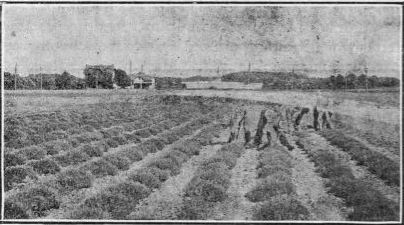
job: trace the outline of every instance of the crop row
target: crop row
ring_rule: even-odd
[[[72,165],[76,165],[87,161],[93,157],[100,157],[111,148],[112,148],[131,143],[139,143],[141,138],[146,138],[152,135],[156,135],[175,126],[180,124],[181,122],[177,120],[177,122],[173,121],[164,121],[153,128],[153,126],[144,130],[138,130],[131,133],[126,133],[122,136],[123,128],[118,127],[110,128],[97,138],[96,141],[90,144],[85,144],[73,149],[69,149],[68,143],[64,142],[57,143],[66,150],[46,158],[45,157],[46,152],[44,149],[36,148],[29,148],[29,151],[23,151],[29,154],[31,160],[24,166],[18,166],[18,164],[24,164],[24,158],[19,158],[20,155],[16,154],[6,154],[5,157],[6,161],[5,178],[5,191],[11,189],[13,184],[21,183],[27,177],[34,179],[38,176],[35,174],[55,174],[61,171],[61,167]],[[54,149],[58,146],[53,145]],[[189,119],[182,121],[185,122]],[[10,164],[15,166],[9,166]],[[101,139],[106,138],[106,140]],[[90,141],[94,139],[89,139]]]
[[[315,164],[317,171],[323,178],[327,178],[325,183],[328,188],[330,193],[345,200],[345,205],[354,209],[348,214],[348,219],[355,221],[391,221],[398,220],[399,207],[397,204],[383,196],[380,192],[376,190],[363,181],[362,181],[354,176],[351,168],[342,161],[336,154],[336,153],[328,149],[321,149],[314,147],[314,144],[309,142],[304,139],[304,136],[300,135],[300,137],[296,144],[307,153],[310,158]]]
[[[116,175],[119,170],[127,170],[130,164],[140,160],[146,155],[151,152],[155,152],[162,149],[165,144],[169,144],[179,139],[185,135],[191,134],[194,130],[207,123],[205,119],[200,119],[189,123],[185,126],[173,129],[168,132],[160,134],[158,137],[152,138],[134,147],[129,147],[87,162],[77,168],[71,168],[62,172],[50,179],[43,182],[35,183],[33,185],[21,190],[6,199],[5,215],[9,218],[19,219],[17,218],[39,217],[44,216],[48,210],[59,208],[61,196],[65,195],[71,191],[91,187],[93,179],[109,175]]]
[[[390,185],[400,185],[400,168],[399,164],[393,161],[381,153],[372,150],[368,148],[358,141],[344,134],[343,132],[335,130],[326,130],[321,132],[322,136],[328,140],[331,144],[347,152],[352,158],[352,159],[357,161],[359,165],[363,165],[367,167],[369,171],[384,180]]]
[[[153,122],[162,118],[173,117],[173,115],[184,115],[199,111],[198,107],[194,105],[190,105],[189,107],[177,108],[170,106],[162,106],[158,108],[153,108],[153,110],[145,110],[130,114],[126,117],[122,118],[115,118],[115,116],[107,114],[96,117],[97,113],[105,111],[108,109],[100,109],[95,112],[92,111],[93,118],[88,115],[81,119],[53,122],[38,122],[31,126],[19,123],[9,118],[5,123],[5,141],[6,147],[13,148],[19,148],[32,145],[37,145],[41,143],[66,138],[70,135],[79,134],[83,132],[93,132],[102,128],[107,128],[114,125],[131,123],[139,125],[141,124]],[[129,107],[128,111],[132,111]],[[107,112],[111,112],[110,108]],[[114,110],[120,110],[118,108]]]
[[[398,130],[399,124],[395,125],[397,129],[392,129],[391,125],[383,122],[371,120],[367,120],[365,124],[361,124],[361,129],[359,129],[349,121],[354,120],[348,116],[336,113],[332,121],[334,125],[335,129],[354,134],[362,139],[375,146],[386,148],[393,148],[393,154],[400,155],[399,147],[400,145],[400,139]],[[397,131],[396,134],[392,132]]]
[[[141,199],[145,198],[151,193],[153,189],[158,189],[170,176],[174,176],[180,173],[181,166],[193,156],[199,154],[200,149],[205,145],[209,144],[215,133],[218,133],[218,125],[203,129],[199,134],[181,141],[171,146],[170,150],[154,159],[143,167],[129,174],[125,180],[117,184],[114,184],[87,198],[74,210],[67,216],[72,219],[126,219],[135,208]],[[124,152],[121,154],[127,154],[130,152]]]
[[[259,155],[257,170],[257,174],[260,181],[254,188],[244,196],[252,202],[259,203],[255,209],[253,216],[253,220],[303,220],[309,218],[309,212],[300,202],[296,197],[296,189],[291,179],[292,173],[291,167],[292,169],[291,155],[282,147],[278,145],[273,145],[273,147],[266,147]]]
[[[230,184],[231,173],[230,172],[232,168],[236,165],[237,160],[241,155],[243,151],[243,147],[238,144],[228,144],[224,146],[213,156],[202,163],[198,168],[194,176],[184,189],[184,202],[183,207],[179,214],[177,215],[179,219],[206,219],[207,215],[212,207],[215,203],[224,201],[227,197],[227,190]]]

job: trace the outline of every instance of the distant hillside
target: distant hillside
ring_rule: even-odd
[[[212,81],[222,78],[220,77],[214,76],[214,77],[198,76],[193,76],[191,77],[183,78],[182,81],[187,82],[205,81]]]
[[[227,74],[222,76],[221,80],[224,81],[238,82],[247,83],[255,83],[270,82],[274,80],[280,80],[301,79],[305,79],[309,78],[305,75],[297,74],[293,72],[267,72],[253,71],[249,72],[245,71],[241,71],[243,72],[236,72]]]

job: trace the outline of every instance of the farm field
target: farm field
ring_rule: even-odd
[[[338,104],[325,104],[324,99],[334,103],[338,97],[316,98],[312,93],[280,92],[188,90],[177,91],[111,90],[57,91],[56,92],[24,91],[5,93],[4,144],[4,173],[5,219],[17,219],[44,220],[53,219],[154,220],[243,220],[266,221],[295,220],[318,221],[399,221],[401,173],[400,129],[399,110],[394,104],[379,106],[363,97],[341,97]],[[272,116],[281,115],[280,126],[271,136],[271,145],[244,145],[244,130],[233,142],[228,143],[230,131],[229,122],[235,112],[245,111],[250,121],[248,127],[254,136],[260,124],[263,110],[269,110]],[[344,110],[352,103],[356,109]],[[318,110],[313,108],[318,103]]]

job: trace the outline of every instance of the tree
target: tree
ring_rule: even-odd
[[[58,89],[73,89],[74,87],[74,77],[67,72],[65,70],[61,75],[57,75],[55,79],[56,87]]]
[[[340,74],[339,73],[336,77],[335,82],[335,86],[337,89],[341,89],[345,88],[345,78]]]
[[[368,82],[367,80],[367,76],[364,74],[360,74],[362,75],[358,76],[358,86],[361,88],[366,88],[366,83]]]
[[[110,68],[107,66],[87,66],[84,70],[85,80],[87,87],[94,88],[105,88],[112,89],[113,87],[113,75],[114,71]]]
[[[349,73],[346,77],[347,88],[350,89],[355,89],[357,86],[357,78],[355,74],[353,73]]]
[[[127,87],[131,85],[131,80],[129,76],[128,76],[124,70],[119,69],[115,69],[115,75],[114,79],[115,83],[120,87],[123,88]]]

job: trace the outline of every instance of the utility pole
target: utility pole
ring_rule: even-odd
[[[42,71],[42,67],[40,67],[40,87],[41,91],[43,87],[43,78]]]
[[[132,62],[130,59],[129,70],[129,75],[133,74],[132,73]]]
[[[368,69],[366,66],[364,70],[365,72],[365,78],[366,92],[368,92]]]
[[[16,91],[17,87],[17,62],[15,65],[14,81],[14,88]]]
[[[249,61],[248,68],[248,72],[251,72],[251,63]]]

